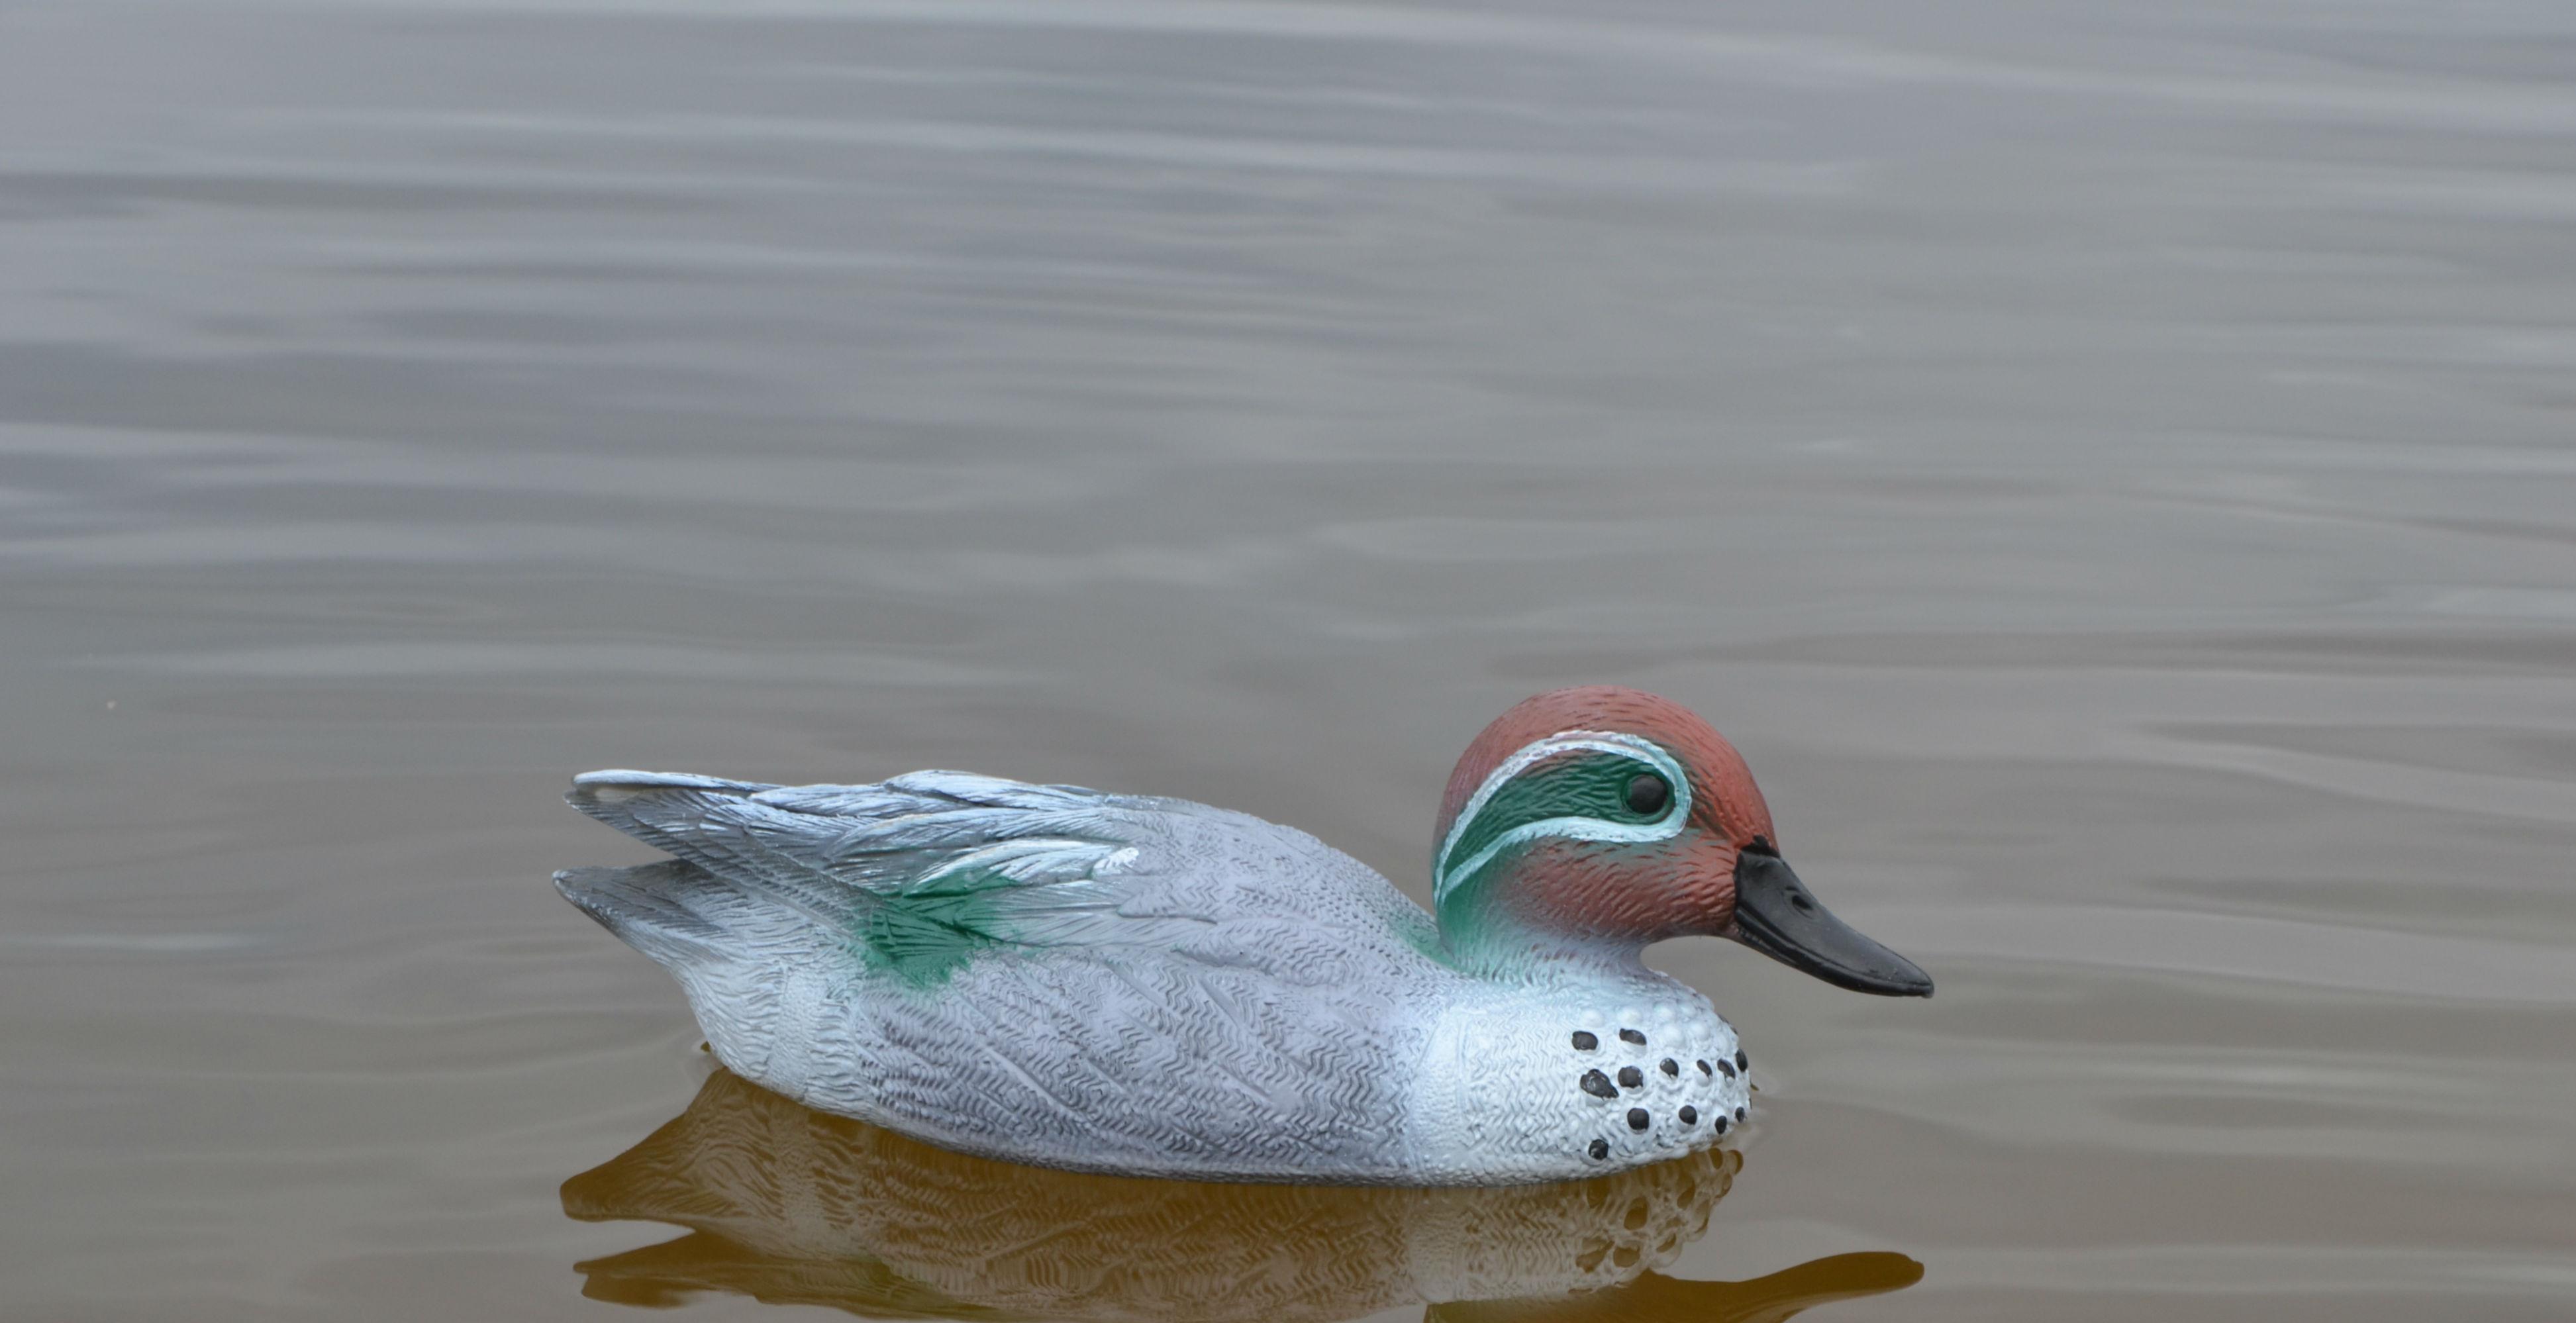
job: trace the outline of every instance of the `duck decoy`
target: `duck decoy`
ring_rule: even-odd
[[[1595,686],[1546,692],[1509,709],[1458,760],[1441,805],[1428,914],[1372,869],[1299,830],[1189,801],[923,770],[877,784],[788,786],[623,769],[582,774],[567,798],[581,811],[675,856],[662,864],[557,873],[563,896],[677,977],[717,1058],[743,1077],[804,1103],[966,1153],[1045,1166],[1142,1176],[1414,1186],[1515,1184],[1598,1175],[1710,1147],[1749,1115],[1748,1060],[1734,1029],[1698,991],[1641,963],[1647,943],[1691,934],[1730,938],[1841,987],[1883,995],[1930,996],[1923,970],[1832,916],[1783,860],[1763,796],[1736,750],[1683,705],[1633,689]]]

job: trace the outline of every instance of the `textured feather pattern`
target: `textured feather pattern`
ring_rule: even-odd
[[[1365,1183],[1496,1183],[1601,1173],[1707,1146],[1714,1126],[1681,1129],[1671,1116],[1686,1097],[1713,1118],[1743,1104],[1734,1073],[1669,1078],[1652,1126],[1630,1128],[1621,1109],[1580,1090],[1568,1030],[1590,1025],[1604,1039],[1648,1014],[1673,1051],[1732,1052],[1733,1034],[1694,991],[1654,974],[1606,987],[1593,977],[1502,988],[1443,964],[1431,918],[1374,871],[1300,831],[1204,805],[943,772],[917,772],[877,785],[777,786],[678,774],[613,771],[583,775],[567,798],[584,812],[676,856],[667,864],[558,874],[565,896],[678,977],[717,1056],[742,1076],[808,1104],[967,1151],[1045,1165],[1138,1174]]]
[[[975,1149],[1060,1164],[1287,1175],[1320,1167],[1383,1165],[1403,1148],[1401,1101],[1391,1094],[1423,1049],[1419,1019],[1389,1005],[1439,970],[1419,950],[1434,939],[1422,913],[1374,873],[1301,833],[1199,805],[929,771],[870,786],[779,787],[680,775],[605,771],[580,778],[570,800],[590,815],[674,854],[679,864],[565,874],[565,894],[680,976],[720,1057],[747,1076],[816,1105]],[[922,946],[961,948],[953,964],[919,961]]]

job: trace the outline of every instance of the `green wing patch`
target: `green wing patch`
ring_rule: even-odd
[[[918,986],[937,986],[983,951],[1011,943],[1001,901],[1010,891],[1025,884],[994,868],[975,868],[933,876],[896,891],[881,894],[859,921],[859,952],[869,966]]]

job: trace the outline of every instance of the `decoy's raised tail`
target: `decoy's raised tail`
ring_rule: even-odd
[[[1927,975],[1826,912],[1782,860],[1767,808],[1736,751],[1685,707],[1634,690],[1592,686],[1538,695],[1501,716],[1468,747],[1444,796],[1433,869],[1435,919],[1374,871],[1302,831],[1198,803],[924,771],[872,785],[781,786],[680,774],[602,770],[575,779],[573,806],[674,856],[658,864],[557,873],[564,897],[677,977],[715,1054],[737,1074],[802,1102],[971,1153],[1056,1167],[1176,1177],[1384,1184],[1504,1184],[1586,1176],[1707,1147],[1747,1117],[1746,1054],[1704,996],[1641,963],[1646,943],[1691,934],[1732,938],[1843,988],[1928,997]]]

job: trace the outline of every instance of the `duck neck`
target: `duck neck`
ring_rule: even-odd
[[[1484,862],[1460,876],[1442,878],[1435,884],[1435,914],[1444,952],[1452,966],[1479,977],[1510,982],[1624,982],[1653,978],[1641,959],[1648,935],[1604,929],[1589,902],[1594,887],[1570,876],[1560,861],[1517,851]]]
[[[1437,915],[1443,949],[1452,966],[1479,977],[1508,982],[1623,982],[1654,977],[1641,960],[1644,942],[1572,932],[1533,922],[1501,905],[1444,904]]]

